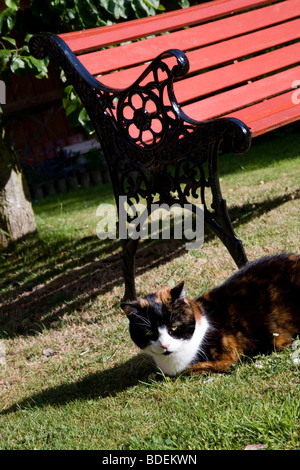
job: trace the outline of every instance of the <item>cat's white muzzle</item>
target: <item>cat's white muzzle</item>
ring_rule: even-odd
[[[206,332],[208,328],[208,324],[205,318],[203,317],[200,325],[196,324],[195,330],[193,335],[190,339],[186,340],[177,339],[170,336],[166,328],[158,328],[159,334],[158,339],[145,348],[145,352],[152,356],[158,367],[165,373],[172,376],[181,372],[188,367],[197,353]]]

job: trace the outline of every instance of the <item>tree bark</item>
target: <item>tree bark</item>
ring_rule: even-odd
[[[11,241],[15,241],[27,235],[36,231],[36,225],[28,188],[26,181],[22,173],[19,162],[11,146],[2,131],[0,135],[0,247],[7,247]]]

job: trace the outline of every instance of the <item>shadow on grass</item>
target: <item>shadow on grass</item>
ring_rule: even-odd
[[[123,286],[123,276],[121,264],[121,249],[119,241],[108,240],[100,241],[95,235],[81,240],[66,242],[57,247],[57,255],[56,259],[51,258],[41,263],[29,261],[20,274],[10,276],[8,280],[1,283],[2,287],[9,288],[7,294],[2,296],[0,303],[0,327],[4,337],[11,337],[21,334],[36,334],[43,327],[47,328],[56,327],[60,318],[75,311],[80,314],[89,302],[110,291],[116,286]],[[180,241],[163,241],[157,249],[157,243],[149,243],[141,242],[137,258],[137,275],[167,262],[183,253],[184,249]],[[83,255],[68,258],[68,253],[72,253],[81,244]],[[22,278],[30,272],[30,280],[23,282]],[[9,268],[13,274],[16,266]],[[55,247],[51,247],[51,252],[55,251]],[[32,239],[33,246],[37,241]]]
[[[108,397],[109,396],[116,396],[117,394],[137,385],[141,382],[148,382],[150,374],[158,371],[151,359],[147,355],[139,354],[126,362],[107,370],[88,375],[81,380],[71,383],[65,383],[57,386],[51,387],[19,402],[0,412],[0,416],[15,412],[21,409],[36,408],[41,408],[47,406],[60,407],[76,400],[88,400]]]
[[[230,206],[230,215],[233,226],[236,227],[243,224],[243,223],[247,223],[253,219],[273,210],[286,203],[292,200],[300,199],[300,190],[296,190],[295,192],[288,193],[278,197],[259,202],[253,202],[245,204],[241,207],[242,206]]]
[[[12,337],[21,334],[36,334],[42,327],[51,328],[56,327],[59,320],[66,314],[70,314],[75,310],[80,314],[89,302],[123,284],[123,276],[121,266],[121,249],[118,241],[106,240],[100,241],[95,235],[78,240],[67,240],[63,242],[54,243],[51,247],[42,247],[43,242],[32,238],[32,250],[36,250],[37,256],[30,258],[24,268],[25,273],[31,272],[30,281],[22,282],[23,273],[9,278],[9,293],[1,298],[0,309],[0,327],[5,336]],[[136,258],[136,275],[141,274],[181,256],[185,251],[184,244],[178,240],[164,240],[156,241],[148,240],[140,243]],[[235,228],[263,214],[276,208],[290,200],[300,198],[300,191],[257,203],[231,207],[230,214]],[[215,237],[211,234],[206,234],[205,243]],[[83,254],[69,258],[70,254],[78,252]],[[13,273],[16,265],[6,268]],[[48,259],[46,249],[51,250]],[[3,280],[1,286],[6,286]]]

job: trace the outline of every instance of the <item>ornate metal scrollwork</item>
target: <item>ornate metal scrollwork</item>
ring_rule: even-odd
[[[178,118],[171,104],[165,103],[166,98],[170,96],[174,78],[184,75],[188,70],[189,66],[186,56],[181,51],[171,50],[159,55],[131,87],[120,95],[117,108],[117,121],[125,138],[138,148],[156,149],[163,145],[165,139],[169,138],[178,130],[179,124]],[[170,69],[163,60],[173,55],[177,60],[177,65]],[[159,76],[164,74],[165,78],[162,81]],[[175,106],[178,106],[176,101],[172,95]],[[147,79],[147,83],[143,83]]]
[[[186,204],[192,198],[200,200],[205,209],[205,221],[223,242],[239,267],[247,261],[241,242],[236,237],[221,193],[218,175],[218,159],[220,147],[238,153],[244,153],[250,147],[251,137],[249,129],[241,122],[235,119],[218,119],[201,122],[196,121],[185,115],[175,97],[173,87],[174,80],[184,77],[188,73],[189,65],[186,55],[181,51],[174,49],[160,54],[131,86],[122,90],[107,87],[102,84],[87,71],[62,39],[50,33],[33,36],[30,41],[30,52],[39,59],[51,54],[63,69],[68,79],[74,86],[92,121],[103,148],[111,175],[117,206],[119,196],[126,195],[130,203],[138,202],[141,198],[146,200],[149,208],[155,197],[159,197],[159,202]],[[124,271],[126,291],[126,298],[135,298],[133,273],[134,255],[137,244],[124,241],[123,245],[124,251]],[[205,198],[207,187],[211,190],[213,200],[212,207],[208,207]],[[169,66],[172,57],[173,67]],[[207,164],[208,172],[203,168]]]
[[[160,141],[162,137],[166,132],[166,119],[160,102],[157,96],[153,91],[140,88],[133,89],[119,100],[117,109],[118,111],[118,123],[124,134],[132,143],[138,147],[155,147]]]

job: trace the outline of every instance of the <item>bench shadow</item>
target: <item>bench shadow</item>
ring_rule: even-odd
[[[44,273],[40,274],[40,268],[32,268],[28,266],[32,274],[31,280],[26,283],[22,283],[22,279],[17,275],[9,280],[10,286],[9,298],[1,297],[0,302],[0,328],[6,332],[11,337],[22,334],[36,334],[42,327],[55,328],[60,318],[76,309],[79,315],[87,303],[108,292],[114,287],[123,285],[123,276],[121,266],[120,242],[111,240],[100,241],[95,237],[88,237],[84,239],[73,241],[72,247],[67,244],[59,248],[67,254],[75,245],[88,244],[88,252],[81,257],[74,259],[64,259],[61,270],[51,262],[45,260]],[[184,243],[180,240],[145,240],[139,244],[136,259],[136,277],[156,267],[161,266],[182,255],[185,251]],[[246,204],[242,206],[230,206],[229,211],[235,230],[241,225],[261,215],[270,211],[291,200],[300,198],[300,191],[287,194],[263,201]],[[209,231],[205,236],[206,243],[216,237]]]
[[[0,298],[0,330],[5,331],[7,336],[12,337],[22,334],[35,334],[40,331],[41,327],[55,328],[60,318],[77,310],[79,315],[90,301],[95,301],[98,297],[110,291],[116,286],[123,286],[123,272],[122,274],[120,245],[119,241],[108,240],[105,244],[97,239],[81,241],[77,243],[89,243],[89,253],[75,260],[66,260],[63,265],[63,271],[58,271],[52,263],[44,262],[42,275],[40,267],[36,269],[29,267],[32,275],[30,281],[23,283],[22,276],[17,275],[9,279],[10,290],[8,294]],[[184,251],[181,241],[169,240],[162,243],[158,240],[154,243],[142,242],[138,250],[137,275],[168,262],[173,258],[180,256]],[[99,257],[106,252],[107,256]],[[1,281],[3,286],[6,281]],[[62,249],[68,249],[67,245]],[[159,244],[159,249],[155,246]]]
[[[76,400],[88,400],[108,397],[116,395],[143,382],[149,382],[149,375],[158,371],[150,357],[142,353],[135,356],[124,363],[115,366],[110,369],[87,375],[79,381],[68,383],[64,383],[60,385],[48,388],[27,398],[20,402],[13,404],[8,408],[1,411],[0,415],[6,415],[27,408],[41,408],[47,406],[60,407]],[[159,375],[156,379],[159,380]]]
[[[275,198],[269,199],[259,202],[255,202],[255,201],[244,204],[241,206],[230,206],[229,211],[232,223],[235,228],[273,210],[286,203],[293,200],[300,199],[300,190],[296,190],[296,191],[279,196]]]

